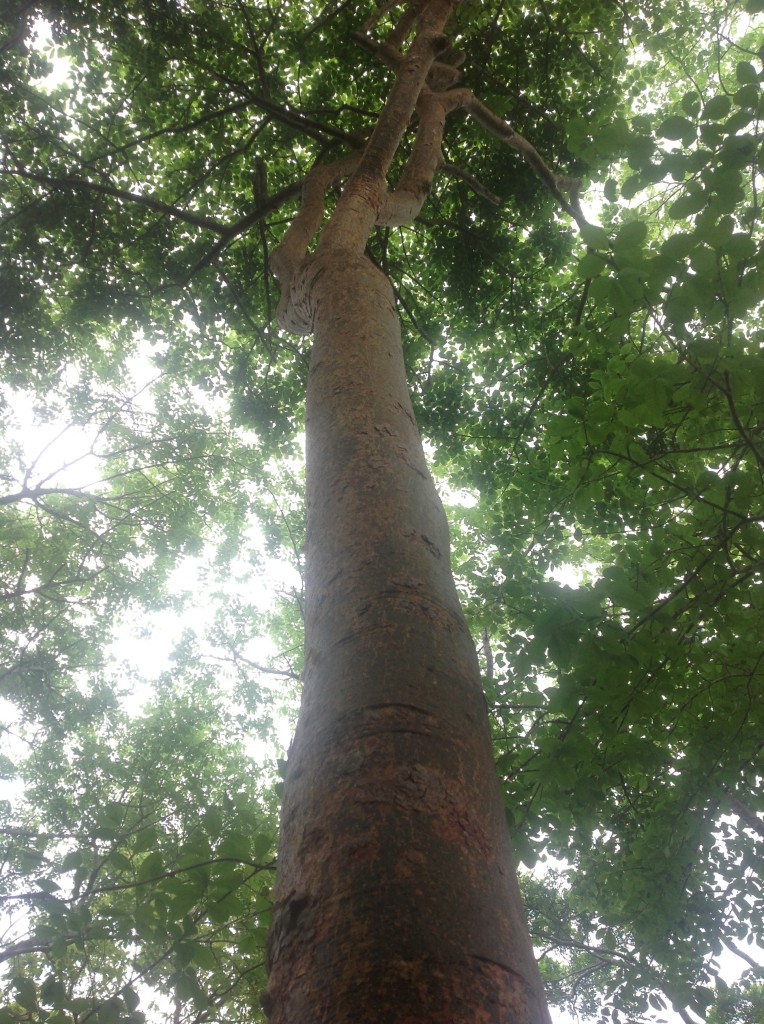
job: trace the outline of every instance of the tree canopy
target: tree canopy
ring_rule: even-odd
[[[0,802],[5,999],[0,1024],[259,1020],[279,789],[275,722],[292,707],[300,671],[302,506],[299,468],[307,349],[275,324],[278,295],[267,261],[293,218],[308,171],[363,147],[386,96],[390,73],[380,41],[400,17],[396,6],[197,0],[130,0],[125,4],[15,1],[0,15],[0,284],[2,669],[4,798]],[[450,512],[455,574],[479,652],[515,849],[524,865],[555,864],[525,878],[530,923],[552,999],[591,1014],[639,1021],[670,1005],[687,1019],[754,1019],[762,928],[764,672],[764,355],[761,172],[763,41],[761,0],[505,4],[461,5],[444,61],[491,111],[531,143],[546,168],[582,184],[563,205],[532,165],[463,113],[449,120],[436,184],[413,226],[376,228],[368,253],[390,278],[399,303],[412,396]],[[140,639],[191,602],[177,571],[192,568],[204,608],[179,636],[170,662],[144,682],[113,639],[126,627]],[[714,984],[723,950],[748,970],[742,993]],[[262,596],[280,565],[279,602]]]

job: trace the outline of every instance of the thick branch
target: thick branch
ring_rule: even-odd
[[[281,296],[277,313],[280,323],[285,317],[291,294],[291,282],[323,220],[326,192],[354,170],[361,158],[361,153],[348,154],[331,164],[315,165],[303,181],[301,206],[285,235],[270,257],[270,267],[281,286]]]
[[[425,86],[422,91],[416,109],[419,116],[419,123],[414,145],[397,186],[392,194],[386,194],[377,221],[379,225],[396,226],[412,222],[418,214],[430,190],[434,176],[442,161],[441,146],[446,120],[447,111],[439,94],[434,94]]]
[[[433,62],[444,45],[443,30],[458,0],[431,0],[420,14],[417,34],[406,55],[401,61],[388,99],[383,108],[358,166],[347,185],[328,224],[322,233],[318,248],[342,248],[361,253],[380,211],[387,173],[419,100]]]
[[[41,487],[25,488],[18,492],[0,496],[0,506],[16,504],[23,501],[35,501],[40,498],[59,495],[78,498],[86,501],[97,502],[109,502],[108,498],[90,493],[82,489],[61,487]]]
[[[51,947],[54,940],[42,940],[30,939],[21,941],[11,946],[0,952],[0,963],[4,963],[17,957],[31,953],[48,951]],[[71,945],[82,936],[76,935],[70,936],[57,936],[56,941],[62,941],[67,945]]]
[[[510,124],[495,114],[469,90],[465,88],[451,91],[447,95],[455,105],[464,109],[483,127],[492,135],[520,154],[536,175],[565,211],[580,225],[587,223],[578,203],[578,192],[581,184],[578,179],[555,174],[546,164],[538,152],[529,141],[513,129]],[[564,191],[570,195],[570,201],[564,197]]]

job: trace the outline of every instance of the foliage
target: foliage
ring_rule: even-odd
[[[227,1019],[259,1010],[274,838],[273,802],[257,782],[257,768],[244,753],[242,727],[209,691],[210,681],[182,688],[167,678],[138,720],[116,710],[70,737],[49,735],[41,739],[19,772],[26,798],[3,821],[3,898],[11,920],[10,934],[22,927],[27,936],[8,944],[1,957],[13,967],[6,981],[10,1003],[1,1011],[3,1021],[144,1021],[158,992],[168,1004]]]
[[[608,969],[615,1006],[643,1012],[657,987],[678,1007],[690,1005],[702,1015],[712,996],[697,983],[716,974],[710,954],[761,938],[761,915],[750,914],[750,900],[759,900],[760,827],[749,830],[760,803],[762,661],[756,637],[762,617],[762,436],[761,229],[757,204],[760,97],[755,35],[717,49],[716,72],[683,69],[690,91],[680,81],[655,110],[594,127],[577,118],[570,126],[571,146],[593,163],[605,156],[603,221],[609,228],[583,230],[586,249],[571,261],[561,292],[577,297],[547,311],[524,353],[468,348],[455,352],[473,380],[472,428],[439,444],[440,457],[481,500],[465,525],[466,563],[479,626],[491,632],[499,757],[523,859],[530,865],[542,849],[571,861],[572,898],[598,911],[591,923],[596,945],[617,940],[623,967]],[[575,589],[554,581],[554,573],[567,563],[588,568],[589,579]],[[482,408],[475,393],[487,381],[499,382]],[[686,12],[678,34],[691,32],[698,12]],[[667,58],[654,39],[648,49]]]
[[[14,706],[2,768],[15,783],[3,807],[3,903],[13,909],[1,1022],[139,1021],[153,999],[152,1020],[205,1021],[256,1017],[274,825],[273,771],[254,762],[245,734],[271,738],[274,706],[288,704],[299,667],[300,583],[284,575],[288,599],[279,610],[255,599],[266,567],[300,564],[299,445],[307,354],[273,325],[275,296],[266,261],[294,210],[302,175],[367,137],[385,92],[388,71],[354,43],[359,15],[350,5],[135,1],[121,4],[11,3],[2,16],[0,234],[7,259],[0,270],[0,373],[3,384],[2,690]],[[666,1005],[705,1017],[722,948],[749,964],[762,944],[761,783],[764,406],[761,209],[762,34],[753,21],[761,4],[547,2],[536,5],[464,5],[453,24],[468,84],[563,173],[579,175],[602,206],[579,233],[525,168],[469,121],[454,119],[443,146],[447,164],[415,226],[378,230],[369,247],[398,292],[415,405],[447,494],[465,493],[452,510],[455,570],[483,661],[499,766],[518,855],[530,867],[540,855],[563,858],[558,874],[526,881],[528,910],[554,1000],[637,1020]],[[179,639],[170,670],[150,673],[153,693],[137,712],[111,638],[129,622],[148,632],[182,604],[177,568],[192,561],[212,610],[205,625]],[[743,1020],[759,989],[712,1007],[719,1020]],[[31,45],[38,14],[52,26],[52,42]],[[276,638],[264,656],[253,641],[269,626]],[[45,83],[53,58],[67,67],[58,84]],[[274,677],[287,683],[279,697],[265,683]]]
[[[754,985],[743,991],[739,986],[734,986],[720,992],[714,1005],[709,1012],[708,1020],[710,1024],[759,1024],[764,1018],[764,990],[761,985]]]

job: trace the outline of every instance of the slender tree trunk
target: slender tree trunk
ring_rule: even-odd
[[[425,460],[408,393],[392,289],[383,274],[363,255],[328,251],[312,259],[303,284],[303,301],[313,310],[314,344],[307,401],[307,473],[308,509],[305,679],[303,701],[287,771],[270,955],[269,1009],[276,1024],[384,1024],[441,1024],[549,1021],[516,884],[474,645],[464,621],[450,569],[447,522]]]

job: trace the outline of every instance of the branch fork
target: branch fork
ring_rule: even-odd
[[[277,313],[281,327],[303,333],[311,330],[304,308],[298,315],[293,300],[298,272],[324,219],[326,191],[348,179],[332,214],[320,234],[315,254],[345,252],[349,258],[362,255],[374,226],[396,227],[411,223],[419,214],[438,170],[444,166],[441,148],[447,116],[462,109],[489,133],[520,155],[559,204],[580,226],[587,223],[578,202],[579,180],[552,172],[533,145],[460,83],[462,55],[453,51],[443,29],[459,0],[420,0],[406,7],[397,25],[382,43],[369,38],[368,29],[397,4],[382,6],[355,37],[397,72],[392,90],[364,150],[350,154],[329,165],[316,165],[304,181],[301,208],[271,258],[271,268],[283,289]],[[414,144],[396,187],[390,191],[385,179],[404,134],[415,117],[417,124]],[[450,167],[450,172],[471,183],[477,192],[495,203],[500,200],[466,173]],[[406,54],[400,49],[411,31],[416,32]],[[438,59],[450,51],[451,63]]]

